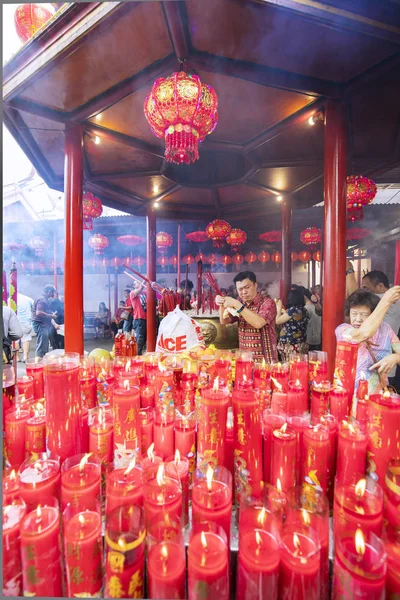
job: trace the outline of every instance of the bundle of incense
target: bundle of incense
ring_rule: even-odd
[[[209,271],[204,271],[202,275],[202,277],[206,284],[210,286],[218,295],[222,295],[220,289],[219,289],[217,281],[214,275],[214,274]]]

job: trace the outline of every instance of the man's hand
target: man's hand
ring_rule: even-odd
[[[217,295],[215,299],[215,303],[219,306],[224,306],[224,303],[225,297],[221,296],[222,295]]]
[[[385,293],[380,300],[385,301],[389,304],[393,304],[400,300],[400,286],[395,286],[386,291]]]
[[[51,317],[54,319],[57,317],[57,310],[56,312],[52,313]]]
[[[224,300],[223,304],[225,308],[232,308],[237,310],[237,309],[241,308],[242,304],[240,301],[234,298],[227,296],[222,299]]]
[[[393,368],[399,363],[399,354],[390,354],[385,357],[373,365],[369,369],[370,371],[375,370],[380,374],[388,375]]]

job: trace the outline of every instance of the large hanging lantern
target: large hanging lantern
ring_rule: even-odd
[[[258,259],[261,263],[265,264],[266,263],[270,260],[270,255],[268,252],[262,251],[258,254]]]
[[[353,229],[348,229],[346,234],[347,240],[351,241],[354,240],[359,240],[364,238],[372,234],[372,231],[366,228],[351,228]]]
[[[100,217],[102,213],[103,209],[100,199],[95,196],[90,192],[84,192],[82,204],[83,204],[83,230],[93,230],[93,219]]]
[[[95,251],[95,253],[100,255],[109,244],[109,242],[108,238],[100,233],[96,233],[89,238],[88,243],[91,248]]]
[[[244,258],[242,254],[237,253],[232,256],[232,263],[238,265],[243,263],[244,262]]]
[[[182,263],[186,265],[190,265],[196,261],[192,255],[185,255],[182,259]]]
[[[212,133],[218,123],[218,101],[216,93],[211,86],[203,84],[198,76],[186,74],[184,71],[172,73],[168,78],[158,78],[154,83],[151,91],[146,98],[144,104],[144,113],[154,135],[160,138],[165,138],[165,156],[167,161],[179,164],[195,162],[199,158],[198,145],[207,135]]]
[[[300,237],[301,242],[306,245],[310,246],[314,246],[321,242],[321,230],[314,226],[311,226],[301,232]]]
[[[29,244],[30,248],[34,251],[37,256],[41,256],[49,247],[50,243],[47,239],[40,236],[35,236],[30,240]]]
[[[360,221],[364,219],[364,212],[362,207],[360,208],[352,209],[354,208],[349,208],[349,205],[347,205],[347,210],[348,208],[347,215],[347,221],[349,222],[353,222]]]
[[[160,231],[162,232],[157,233],[156,238],[156,245],[159,251],[163,252],[162,253],[172,246],[173,242],[173,239],[171,235],[166,232]]]
[[[203,243],[208,241],[209,237],[206,231],[196,231],[188,233],[185,237],[191,242],[198,243]]]
[[[282,232],[278,230],[274,230],[276,231],[271,231],[260,234],[259,239],[264,242],[271,243],[273,243],[280,242],[282,238]]]
[[[238,228],[232,228],[229,233],[226,237],[227,244],[231,246],[231,248],[234,252],[238,252],[239,248],[246,242],[247,238],[246,233],[242,230]]]
[[[33,37],[38,30],[46,24],[46,22],[50,20],[53,14],[48,8],[40,4],[22,4],[17,7],[14,16],[14,21],[17,34],[20,40],[24,43]]]
[[[231,226],[225,221],[220,219],[216,219],[208,224],[206,228],[207,235],[213,241],[213,246],[218,248],[222,247],[227,237],[231,230]]]
[[[296,262],[298,259],[298,254],[296,252],[292,252],[291,254],[291,258],[292,262]]]
[[[136,246],[144,242],[144,238],[134,235],[125,235],[117,237],[117,241],[125,245],[130,246]]]
[[[273,254],[272,252],[271,259],[272,261],[277,264],[281,263],[281,253],[277,251],[276,250]]]
[[[221,259],[221,263],[225,266],[229,265],[232,261],[231,257],[228,255],[223,255]]]
[[[251,251],[245,255],[245,260],[246,262],[251,264],[257,261],[257,255],[253,252]]]
[[[300,260],[304,263],[310,261],[311,257],[311,253],[307,251],[303,251],[298,254],[299,261]]]
[[[361,175],[347,176],[347,204],[349,209],[354,209],[361,208],[371,203],[375,197],[377,192],[377,186],[373,181]]]

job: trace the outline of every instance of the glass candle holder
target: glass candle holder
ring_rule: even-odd
[[[330,413],[336,418],[338,422],[342,422],[343,420],[347,420],[349,414],[348,391],[343,387],[338,385],[334,385],[330,391],[329,399]]]
[[[24,395],[27,397],[32,396],[33,398],[34,392],[34,382],[33,377],[29,376],[18,377],[17,382],[18,394],[20,395]]]
[[[3,555],[8,557],[3,563],[3,596],[21,596],[23,593],[22,568],[21,551],[20,526],[23,519],[27,511],[25,502],[21,498],[17,498],[8,504],[3,499],[3,521],[2,525],[3,537]]]
[[[89,452],[95,453],[100,459],[102,464],[105,465],[112,462],[114,449],[113,436],[113,417],[111,409],[103,407],[96,407],[91,413],[88,420],[89,432]]]
[[[35,510],[28,512],[21,524],[21,549],[23,576],[24,595],[57,597],[63,594],[60,546],[60,516],[58,499],[50,498],[42,505],[37,506]]]
[[[153,428],[154,416],[152,407],[148,407],[139,409],[139,414],[141,434],[141,453],[145,453],[150,445],[153,443]]]
[[[226,423],[229,400],[229,392],[227,388],[219,388],[219,382],[215,381],[213,388],[203,389],[201,393],[201,404],[198,408],[197,439],[197,464],[198,468],[202,469],[204,465],[210,462],[215,466],[223,464],[225,448],[224,443]]]
[[[3,473],[2,487],[3,495],[3,505],[9,504],[15,499],[19,496],[19,484],[17,476],[17,473],[15,469],[6,469]]]
[[[80,510],[91,509],[101,498],[101,459],[94,454],[89,453],[87,454],[79,454],[66,459],[61,466],[61,494],[63,511],[67,505],[71,504],[75,510]]]
[[[320,424],[318,424],[305,430],[303,434],[303,448],[302,453],[304,461],[302,467],[302,479],[308,483],[314,485],[325,493],[327,492],[328,482],[329,439],[329,431]]]
[[[10,466],[17,469],[25,459],[25,449],[26,423],[30,417],[30,410],[21,410],[19,406],[17,407],[6,412],[5,417],[4,429],[5,433],[5,454],[7,462]]]
[[[300,525],[294,523],[284,527],[281,537],[281,555],[279,585],[279,598],[295,598],[299,600],[319,600],[320,596],[320,585],[319,581],[320,571],[320,547],[317,533],[312,530],[306,530]]]
[[[336,462],[338,438],[338,424],[336,418],[329,414],[321,418],[321,424],[328,430],[329,436],[329,451],[328,456],[327,479],[327,494],[330,505],[332,508],[333,500],[334,485],[336,470]]]
[[[255,389],[265,389],[271,387],[271,371],[270,366],[264,359],[261,361],[257,361],[254,365],[253,381]]]
[[[399,569],[400,551],[400,530],[388,527],[386,530],[382,539],[384,543],[387,556],[386,592],[386,596],[387,600],[394,600],[400,591],[400,573]]]
[[[350,536],[354,534],[357,528],[361,528],[365,532],[370,531],[381,537],[383,525],[383,491],[381,486],[371,478],[361,475],[353,474],[352,482],[344,483],[337,478],[336,481],[334,499],[334,535],[336,540],[344,536]]]
[[[263,480],[267,483],[271,483],[272,448],[272,439],[273,431],[283,426],[285,422],[285,416],[274,414],[270,408],[263,411],[262,420],[263,446]]]
[[[242,499],[239,515],[239,539],[247,530],[262,529],[270,532],[278,538],[282,530],[284,518],[286,510],[287,499],[286,495],[280,490],[269,484],[266,484],[260,494],[255,495],[245,495]]]
[[[287,417],[292,416],[301,415],[308,411],[308,383],[306,388],[299,379],[288,381],[287,404]]]
[[[130,386],[129,382],[121,386],[115,386],[113,390],[113,406],[114,428],[114,448],[138,451],[141,449],[140,428],[141,423],[139,418],[140,402],[140,389],[136,386]]]
[[[106,477],[106,514],[109,514],[120,506],[128,506],[132,505],[143,506],[143,468],[134,458],[128,468],[115,468],[111,465],[108,465]]]
[[[384,491],[384,516],[390,527],[400,531],[400,460],[395,459],[388,462],[385,480],[383,487]]]
[[[103,357],[99,361],[95,363],[97,396],[97,401],[99,405],[107,404],[112,405],[113,401],[113,388],[115,383],[114,368],[112,361]]]
[[[178,471],[176,465],[172,463],[160,463],[151,466],[144,471],[144,483],[143,487],[145,519],[147,525],[155,520],[161,520],[166,518],[166,514],[171,520],[182,521],[182,490]]]
[[[221,387],[230,383],[232,378],[232,372],[231,363],[232,355],[230,350],[217,349],[215,352],[215,360],[213,382],[217,376]]]
[[[351,413],[352,409],[353,399],[355,389],[356,371],[358,351],[359,345],[350,341],[342,340],[337,342],[336,346],[335,367],[335,376],[336,378],[347,392],[348,404],[348,413]]]
[[[307,402],[308,400],[309,376],[309,358],[307,354],[301,354],[291,353],[289,356],[289,381],[299,381],[300,385],[307,391]],[[304,410],[308,410],[308,402],[307,404]]]
[[[193,525],[190,537],[188,552],[188,600],[197,600],[201,597],[207,598],[218,597],[219,600],[230,600],[228,541],[224,528],[213,523],[207,522],[201,522]]]
[[[366,469],[367,453],[367,437],[359,428],[357,422],[343,421],[339,424],[338,447],[337,452],[336,473],[337,479],[343,483],[350,482],[353,480],[354,473],[361,474],[365,473]]]
[[[280,487],[285,492],[291,488],[296,484],[296,433],[288,427],[286,422],[280,429],[275,429],[272,434],[272,452],[271,475],[271,483],[276,487]]]
[[[231,519],[232,511],[232,475],[225,467],[219,466],[214,469],[209,465],[206,473],[202,472],[198,469],[195,471],[193,484],[192,497],[192,511],[193,523],[200,523],[206,521],[214,523],[220,526],[224,529],[227,539],[230,540]]]
[[[302,483],[303,479],[304,450],[303,438],[304,432],[310,428],[310,415],[308,412],[303,414],[288,416],[287,419],[288,427],[296,433],[296,484],[299,485]]]
[[[320,383],[327,380],[328,372],[328,357],[327,352],[323,351],[311,351],[308,353],[309,361],[309,379],[310,383],[314,382],[316,383]]]
[[[271,366],[271,377],[273,393],[276,390],[287,394],[288,389],[289,375],[289,363],[284,362],[284,363],[279,362],[275,363]]]
[[[168,456],[174,453],[174,429],[175,411],[173,406],[157,406],[154,410],[153,439],[155,451],[164,459]]]
[[[241,537],[239,548],[237,574],[236,594],[235,596],[236,600],[258,600],[259,598],[270,599],[278,598],[278,586],[280,557],[279,538],[264,529],[255,528],[257,529],[248,529]]]
[[[236,350],[235,355],[236,360],[235,365],[235,386],[240,382],[247,381],[245,382],[252,381],[253,369],[253,352],[249,351]]]
[[[97,396],[96,373],[94,359],[88,356],[80,356],[80,387],[82,404],[89,409],[94,409],[97,405]]]
[[[311,386],[311,398],[310,402],[311,424],[315,424],[319,423],[321,418],[329,412],[329,399],[331,388],[331,383],[327,380],[325,381],[321,381],[318,383],[314,381]]]
[[[26,361],[26,372],[27,376],[31,376],[33,378],[34,386],[34,399],[37,400],[44,398],[44,364],[43,359],[39,357],[28,359]]]
[[[26,502],[28,512],[35,509],[39,505],[43,505],[54,497],[60,498],[60,464],[58,459],[54,457],[50,458],[46,453],[42,453],[35,456],[33,454],[21,464],[18,473],[19,495]]]
[[[399,434],[400,412],[400,396],[387,391],[380,394],[372,394],[369,399],[368,408],[368,422],[367,426],[368,444],[367,448],[370,455],[368,470],[375,473],[380,482],[385,479],[387,462],[393,458],[400,458],[400,438]]]
[[[385,579],[387,567],[387,556],[383,542],[373,532],[365,532],[360,529],[351,536],[340,537],[335,546],[334,574],[333,579],[332,600],[337,600],[348,597],[366,600],[379,600],[385,596]]]
[[[189,471],[190,464],[188,458],[180,454],[179,450],[177,450],[174,455],[167,457],[165,462],[174,464],[178,472],[179,478],[181,483],[182,495],[182,502],[183,524],[185,527],[189,521]]]
[[[102,563],[101,511],[100,504],[96,501],[91,507],[85,510],[80,506],[68,505],[63,513],[64,537],[64,550],[67,586],[67,596],[71,597],[78,596],[99,596],[102,589],[102,580],[103,576]]]
[[[147,533],[147,545],[148,551],[147,558],[148,592],[149,597],[162,600],[166,598],[186,598],[185,591],[186,561],[183,531],[180,523],[162,520],[150,524]]]

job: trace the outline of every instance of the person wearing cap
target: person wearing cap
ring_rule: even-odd
[[[43,290],[43,294],[34,300],[32,311],[32,326],[37,336],[35,356],[43,357],[49,350],[49,338],[51,326],[55,323],[54,319],[57,317],[57,313],[52,311],[50,304],[50,301],[54,296],[56,290],[54,286],[48,283]]]

